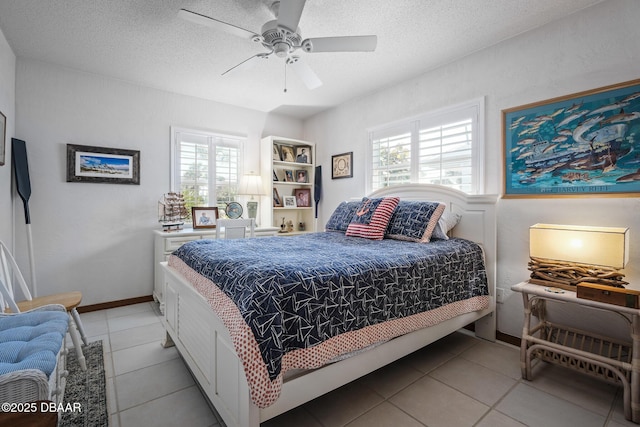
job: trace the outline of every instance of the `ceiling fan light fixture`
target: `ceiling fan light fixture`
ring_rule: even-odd
[[[274,52],[277,57],[283,58],[287,57],[290,51],[291,46],[285,42],[278,42],[273,45]]]

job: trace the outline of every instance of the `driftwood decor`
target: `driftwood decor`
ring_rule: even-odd
[[[607,267],[576,263],[556,261],[532,257],[528,263],[531,274],[529,282],[535,284],[547,286],[551,286],[572,291],[576,291],[576,285],[582,282],[593,283],[615,287],[623,287],[629,283],[623,280],[624,274],[620,273],[617,269]]]

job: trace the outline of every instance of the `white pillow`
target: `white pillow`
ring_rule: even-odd
[[[443,213],[440,218],[432,234],[431,238],[434,239],[449,240],[448,234],[459,222],[461,218],[461,215],[452,212],[447,208]]]

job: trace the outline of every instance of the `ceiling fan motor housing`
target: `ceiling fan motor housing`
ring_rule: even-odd
[[[274,52],[279,57],[285,57],[292,51],[301,44],[302,38],[299,33],[299,27],[295,33],[283,27],[279,27],[277,24],[277,20],[272,20],[263,25],[262,29],[263,45]]]

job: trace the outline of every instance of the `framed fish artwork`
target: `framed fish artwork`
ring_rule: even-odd
[[[505,198],[528,197],[615,196],[640,196],[640,79],[508,109],[502,111],[503,125],[504,154]]]

